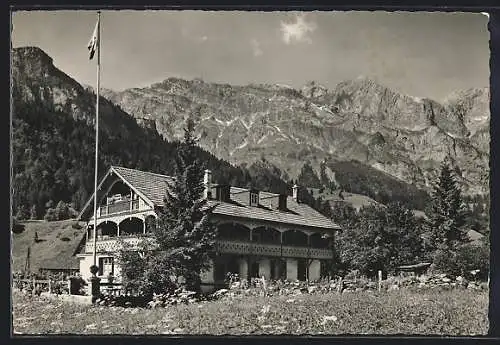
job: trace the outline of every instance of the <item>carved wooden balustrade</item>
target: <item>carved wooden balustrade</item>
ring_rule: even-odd
[[[218,240],[216,243],[216,250],[221,253],[230,254],[252,255],[278,257],[286,257],[320,259],[333,259],[333,253],[331,249],[315,248],[294,246],[290,246],[275,244],[268,244],[245,242],[236,241]],[[120,241],[115,238],[111,239],[98,239],[97,244],[97,252],[115,252],[121,249]],[[131,250],[137,249],[144,237],[133,236],[129,237],[120,237],[128,246]],[[86,244],[86,252],[93,252],[93,241],[91,238]]]
[[[218,240],[216,243],[216,250],[221,253],[232,254],[247,254],[267,256],[278,257],[285,257],[308,258],[315,259],[329,259],[333,258],[333,253],[331,249],[314,248],[304,247],[290,246],[275,244],[266,244],[246,242],[234,241]]]
[[[107,205],[103,206],[100,207],[100,216],[104,216],[118,213],[136,210],[139,208],[139,200],[132,200],[128,199],[128,200],[119,201],[112,204]]]
[[[120,240],[116,238],[104,239],[100,239],[98,238],[96,242],[97,246],[96,251],[99,252],[114,252],[118,251],[122,248],[120,239],[128,246],[126,247],[132,250],[140,248],[138,245],[143,241],[144,237],[134,236],[127,237],[123,236],[119,236]],[[92,237],[86,243],[86,252],[93,252],[94,245]]]

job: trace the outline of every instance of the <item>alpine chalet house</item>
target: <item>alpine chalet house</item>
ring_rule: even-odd
[[[243,277],[263,277],[270,279],[305,280],[313,281],[319,279],[325,267],[325,262],[333,258],[333,241],[336,230],[340,227],[298,199],[298,187],[294,185],[292,197],[278,194],[223,185],[212,184],[210,171],[206,169],[204,179],[205,197],[217,205],[212,213],[212,220],[219,228],[219,237],[216,243],[216,255],[211,269],[203,274],[202,283],[208,288],[222,285],[227,273],[236,273]],[[98,191],[96,259],[99,270],[97,274],[104,283],[109,275],[115,276],[115,283],[120,281],[120,269],[115,256],[119,248],[118,237],[133,246],[138,244],[142,237],[148,234],[147,224],[157,218],[157,212],[162,206],[167,182],[172,181],[172,177],[120,167],[112,166],[99,184]],[[78,256],[81,276],[90,279],[90,267],[93,263],[93,195],[83,208],[79,218],[88,221],[85,249]]]

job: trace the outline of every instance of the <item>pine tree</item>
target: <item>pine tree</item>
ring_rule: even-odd
[[[69,208],[67,204],[65,202],[61,201],[59,201],[54,210],[56,220],[64,220],[69,218],[70,216]]]
[[[203,271],[209,268],[210,256],[215,243],[216,233],[216,228],[209,220],[211,210],[203,196],[204,187],[203,180],[204,170],[197,158],[195,149],[197,144],[194,135],[194,122],[189,118],[185,131],[183,144],[179,148],[176,160],[176,173],[174,182],[168,185],[164,201],[164,206],[159,215],[157,225],[154,231],[155,237],[159,245],[159,249],[164,252],[163,258],[173,267],[175,276],[181,276],[185,278],[187,288],[196,291],[200,291],[201,280],[200,276]]]
[[[29,214],[25,205],[19,205],[17,209],[17,212],[15,216],[17,220],[25,220],[29,218]]]
[[[31,207],[30,214],[30,219],[32,220],[36,220],[37,218],[37,210],[36,205],[34,205]]]
[[[320,179],[321,183],[324,187],[328,187],[330,184],[331,183],[326,173],[326,165],[325,161],[322,161],[320,164]]]
[[[464,207],[461,196],[461,192],[450,168],[447,163],[443,163],[441,169],[439,178],[433,189],[429,211],[429,220],[428,224],[430,232],[431,246],[435,248],[442,247],[449,250],[466,241],[466,235],[462,228],[465,223],[464,214]]]

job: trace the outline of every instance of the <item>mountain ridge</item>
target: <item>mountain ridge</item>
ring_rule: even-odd
[[[108,89],[102,94],[112,102],[119,105],[134,117],[147,118],[154,122],[159,133],[166,138],[177,138],[182,132],[178,121],[195,112],[203,148],[235,164],[247,161],[257,161],[263,156],[292,176],[297,176],[301,164],[296,161],[312,160],[317,170],[320,160],[329,157],[342,160],[354,159],[424,188],[429,187],[436,169],[441,161],[447,159],[457,167],[465,167],[465,174],[459,177],[468,193],[487,193],[486,185],[489,149],[489,109],[484,100],[489,92],[487,88],[476,88],[456,92],[460,97],[452,98],[444,105],[433,100],[402,95],[368,79],[358,79],[339,83],[332,91],[316,83],[308,83],[300,90],[277,85],[251,84],[244,86],[232,86],[228,84],[206,83],[198,79],[189,81],[178,78],[168,78],[145,88],[133,88],[118,93]],[[272,151],[278,151],[286,155],[285,159],[276,156]],[[427,171],[420,171],[421,162]],[[369,139],[374,136],[379,137],[374,142]]]
[[[220,83],[207,83],[200,79],[187,80],[172,77],[146,87],[129,89],[119,92],[107,89],[100,90],[103,127],[117,129],[130,120],[170,141],[181,138],[184,120],[192,116],[196,123],[201,147],[232,164],[250,166],[265,159],[271,165],[280,169],[282,178],[296,178],[306,161],[310,161],[316,173],[324,160],[331,168],[338,162],[358,161],[357,168],[370,167],[397,179],[427,190],[441,161],[446,158],[453,164],[467,193],[488,194],[489,116],[489,106],[484,104],[489,96],[489,89],[474,89],[459,91],[451,95],[445,104],[400,94],[366,78],[342,82],[332,90],[313,82],[307,83],[299,90],[285,85],[253,84],[238,86]],[[82,85],[56,68],[52,59],[39,48],[14,48],[13,59],[14,95],[24,101],[52,106],[92,125],[94,120],[95,93],[92,87]],[[330,170],[327,174],[335,176],[335,171]],[[61,73],[68,78],[59,78]]]

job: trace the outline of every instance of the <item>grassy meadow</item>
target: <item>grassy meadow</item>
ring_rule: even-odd
[[[41,297],[30,297],[13,290],[13,334],[94,334],[159,335],[163,334],[228,335],[344,335],[348,334],[365,335],[407,335],[411,334],[432,335],[485,335],[488,330],[488,305],[489,297],[487,291],[452,290],[440,291],[434,290],[416,291],[400,290],[380,293],[371,291],[352,292],[348,293],[308,294],[291,296],[255,297],[226,297],[220,300],[154,309],[110,307],[83,305],[51,300]]]

